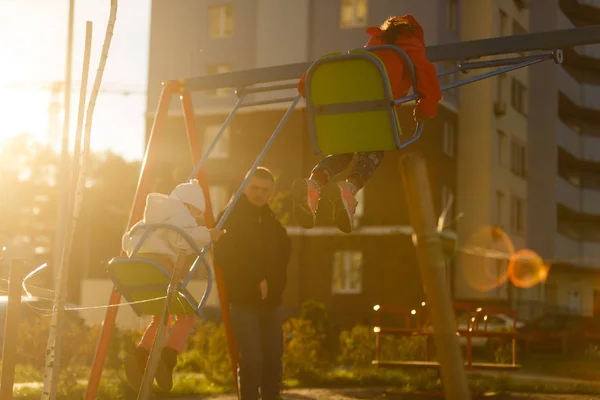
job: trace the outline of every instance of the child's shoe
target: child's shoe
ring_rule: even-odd
[[[124,364],[127,379],[130,385],[134,390],[138,391],[140,388],[142,382],[148,359],[150,354],[149,350],[138,346],[135,350],[133,354],[130,354],[125,357]]]
[[[173,375],[174,369],[177,364],[177,357],[178,353],[175,349],[168,347],[164,347],[162,351],[161,358],[158,366],[156,375],[155,379],[157,384],[159,388],[167,392],[171,390],[173,386]]]
[[[300,226],[306,229],[310,229],[314,227],[316,219],[316,212],[318,207],[320,194],[318,184],[310,179],[299,179],[294,182],[292,191],[293,195],[293,214]]]
[[[337,189],[332,191],[330,199],[334,209],[333,215],[334,221],[337,226],[342,232],[347,233],[352,232],[353,222],[353,217],[355,213],[357,203],[358,203],[353,194],[351,184],[348,182],[339,182],[336,184]]]

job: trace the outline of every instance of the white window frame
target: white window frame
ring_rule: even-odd
[[[496,190],[495,203],[496,201],[496,208],[495,206],[496,211],[495,222],[498,227],[503,228],[504,224],[505,207],[506,196],[504,192],[500,190]]]
[[[524,234],[526,229],[525,222],[526,214],[526,207],[524,199],[516,195],[512,195],[511,200],[511,231],[515,233],[520,235]]]
[[[458,0],[447,0],[446,9],[446,26],[448,31],[452,32],[456,32],[457,28],[457,18]]]
[[[366,27],[368,22],[368,18],[369,0],[341,0],[340,13],[340,27],[343,29],[351,29],[355,28]],[[364,5],[365,13],[364,17],[364,21],[358,21],[358,10],[360,5]],[[344,21],[344,13],[350,10],[352,17],[351,21],[347,22]]]
[[[227,159],[230,155],[230,128],[231,127],[227,126],[216,145],[213,149],[208,158],[211,159]],[[221,128],[223,124],[213,124],[205,126],[203,138],[203,149],[207,149],[210,145]]]
[[[227,73],[232,71],[232,66],[228,63],[222,63],[218,64],[213,64],[208,66],[207,71],[208,75],[216,74]],[[224,98],[233,96],[234,92],[231,88],[219,88],[215,90],[208,92],[209,96],[214,97],[220,98]]]
[[[353,217],[355,223],[358,223],[360,220],[364,215],[364,199],[365,197],[364,192],[364,188],[360,188],[362,189],[360,190],[356,193],[355,198],[357,202],[355,213]]]
[[[209,37],[212,39],[225,38],[232,37],[235,31],[234,26],[235,25],[234,8],[233,4],[230,3],[226,4],[209,6],[208,19],[210,20],[208,21]],[[228,13],[230,10],[231,25],[232,27],[231,32],[226,32]],[[219,15],[217,22],[212,19],[213,11],[217,11]],[[213,32],[214,23],[218,26],[216,26],[218,33]]]
[[[229,191],[227,185],[217,184],[209,185],[209,194],[211,202],[213,214],[214,219],[216,220],[220,212],[224,210],[229,200]]]
[[[332,271],[332,284],[331,286],[333,294],[362,294],[363,289],[364,269],[364,260],[362,251],[354,250],[343,250],[341,251],[337,251],[333,254]],[[359,260],[359,270],[360,278],[358,287],[352,287],[351,280],[351,272],[353,268],[353,262],[356,256]],[[342,268],[345,280],[344,287],[336,287],[335,277],[336,275],[336,268]]]
[[[498,150],[497,148],[498,165],[504,168],[508,165],[508,156],[507,158],[508,150],[508,136],[505,132],[501,130],[497,130],[497,142]]]
[[[453,158],[455,154],[455,130],[454,125],[449,122],[445,121],[443,123],[443,150],[445,154]]]

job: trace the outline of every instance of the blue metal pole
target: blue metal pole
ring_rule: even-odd
[[[540,58],[538,59],[530,60],[517,65],[512,65],[508,66],[492,71],[478,75],[455,82],[442,86],[440,90],[444,91],[458,87],[494,76],[498,75],[532,65],[536,64],[543,61],[548,60],[545,58]],[[410,101],[417,100],[420,96],[412,94],[412,95],[403,97],[394,101],[396,105],[405,103]]]
[[[263,149],[255,161],[248,174],[238,189],[233,199],[230,204],[226,209],[222,217],[217,224],[216,229],[221,229],[232,211],[252,176],[262,161],[268,151],[278,136],[283,126],[287,121],[300,100],[301,96],[298,95],[288,109],[271,136]],[[182,288],[187,286],[199,264],[204,260],[204,256],[212,243],[212,240],[203,248],[201,256],[197,258],[181,286]]]

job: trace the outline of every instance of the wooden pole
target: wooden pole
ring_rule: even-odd
[[[163,310],[160,316],[157,330],[144,373],[137,400],[149,400],[152,392],[152,387],[161,357],[163,348],[166,341],[167,331],[167,327],[170,315],[169,312],[171,303],[177,295],[179,288],[179,283],[186,259],[185,252],[180,250],[170,282],[167,291],[167,295],[164,301]]]
[[[21,286],[24,275],[24,265],[22,260],[12,258],[10,266],[8,301],[5,322],[4,339],[2,357],[2,372],[0,382],[0,399],[5,400],[12,400],[15,374],[15,368],[17,360],[17,347],[19,332],[21,292],[22,288]]]
[[[464,364],[456,334],[456,323],[451,296],[446,280],[446,274],[440,238],[440,233],[437,229],[437,219],[435,215],[425,161],[419,154],[408,154],[401,156],[399,166],[409,211],[410,222],[413,228],[418,261],[431,320],[434,329],[433,334],[437,357],[439,362],[445,400],[470,400],[471,396],[468,387]]]

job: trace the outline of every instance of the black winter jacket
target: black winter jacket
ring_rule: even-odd
[[[268,205],[259,208],[250,203],[245,195],[241,195],[238,201],[223,227],[227,232],[214,244],[214,262],[222,268],[228,299],[231,304],[254,308],[262,306],[272,308],[279,306],[282,302],[282,295],[287,282],[287,267],[291,253],[291,242],[286,230],[280,223]],[[266,300],[261,301],[260,296],[259,283],[266,278],[268,288]],[[221,212],[218,218],[220,220],[225,212]]]

